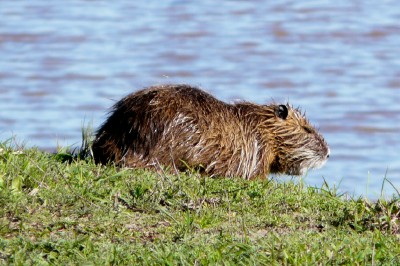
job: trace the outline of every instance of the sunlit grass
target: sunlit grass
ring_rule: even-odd
[[[73,155],[69,149],[60,149],[56,155],[33,149],[26,149],[13,145],[12,140],[0,145],[0,261],[4,264],[94,264],[98,265],[117,264],[133,265],[140,264],[196,265],[219,264],[339,264],[382,264],[395,265],[400,263],[400,224],[399,220],[400,202],[398,197],[388,200],[382,199],[372,202],[362,198],[347,198],[326,183],[320,188],[307,187],[302,182],[248,181],[237,179],[214,179],[200,176],[195,172],[174,175],[137,170],[95,165],[87,155],[91,148],[88,144],[85,156],[77,150]]]

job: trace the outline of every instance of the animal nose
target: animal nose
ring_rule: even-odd
[[[327,160],[330,156],[330,150],[328,147],[326,156]]]

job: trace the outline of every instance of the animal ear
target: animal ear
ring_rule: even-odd
[[[288,110],[286,105],[279,105],[276,109],[276,115],[280,118],[284,120],[287,118],[288,114]]]

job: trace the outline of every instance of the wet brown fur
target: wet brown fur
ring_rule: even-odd
[[[300,112],[288,105],[259,105],[246,102],[228,104],[218,100],[209,94],[197,88],[186,85],[162,85],[148,88],[129,95],[115,104],[112,112],[108,119],[99,129],[92,147],[95,161],[104,164],[112,162],[122,166],[147,168],[158,167],[162,165],[184,170],[187,166],[201,169],[206,175],[232,177],[237,176],[247,179],[258,177],[263,179],[270,173],[283,173],[293,175],[302,174],[306,169],[321,166],[329,155],[329,148],[321,135],[314,129]],[[287,118],[279,112],[280,108],[286,109]]]

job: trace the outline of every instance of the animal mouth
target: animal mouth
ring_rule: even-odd
[[[326,163],[330,155],[330,151],[328,147],[325,152],[309,153],[302,154],[299,158],[303,158],[301,163],[299,164],[297,169],[293,168],[289,169],[288,173],[286,174],[293,175],[304,175],[310,169],[318,169],[324,166]]]

